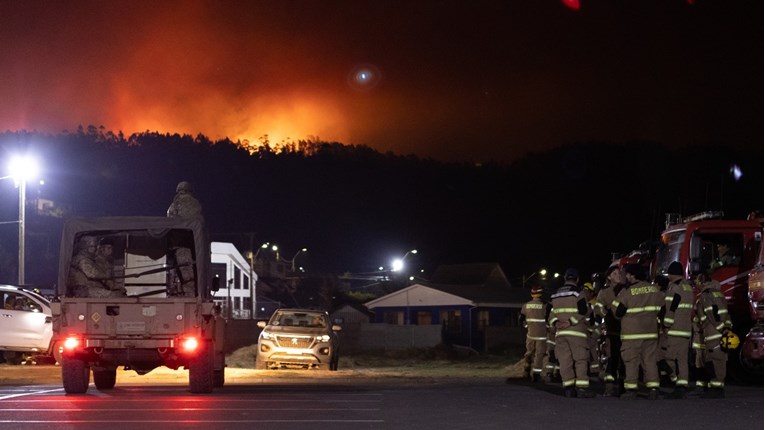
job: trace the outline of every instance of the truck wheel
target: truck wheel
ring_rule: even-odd
[[[22,363],[23,359],[23,353],[12,351],[4,351],[3,353],[6,363],[12,365],[18,365]]]
[[[189,363],[189,385],[191,393],[208,393],[212,392],[214,384],[213,357],[212,345],[208,342],[204,342],[198,351],[198,355],[192,358]]]
[[[256,370],[267,370],[268,368],[267,363],[259,357],[256,356],[255,367]]]
[[[71,394],[81,394],[87,391],[90,380],[90,369],[83,360],[74,358],[64,357],[61,363],[63,385],[66,393]]]
[[[116,380],[116,369],[106,369],[104,370],[93,370],[93,377],[94,383],[97,389],[102,390],[107,390],[111,389],[115,386]]]

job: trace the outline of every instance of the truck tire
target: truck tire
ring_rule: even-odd
[[[4,358],[6,363],[12,365],[18,365],[22,363],[23,359],[23,353],[19,352],[11,351],[5,351],[3,352]]]
[[[189,388],[192,393],[208,393],[212,392],[214,384],[213,355],[213,350],[212,345],[208,342],[204,342],[197,355],[190,360],[189,365]]]
[[[115,386],[116,380],[116,369],[106,369],[104,370],[93,370],[93,377],[94,383],[97,389],[102,390],[107,390],[111,389]]]
[[[87,391],[90,380],[90,369],[83,360],[74,358],[64,357],[61,363],[63,385],[66,393],[71,394],[82,394]]]

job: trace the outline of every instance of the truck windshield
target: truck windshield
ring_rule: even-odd
[[[674,261],[680,261],[680,255],[682,246],[685,240],[685,231],[680,231],[676,232],[666,233],[662,235],[661,242],[657,254],[657,274],[666,274],[668,266]]]

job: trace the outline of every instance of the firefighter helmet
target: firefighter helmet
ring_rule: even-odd
[[[543,293],[543,289],[539,286],[534,286],[533,288],[532,286],[531,293],[532,297],[541,297],[541,296]]]
[[[736,349],[740,343],[740,339],[733,331],[729,331],[721,338],[720,343],[721,349],[727,351]]]

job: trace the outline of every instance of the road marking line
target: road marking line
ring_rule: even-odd
[[[0,396],[0,400],[4,400],[14,398],[33,395],[43,394],[52,392],[63,391],[63,388],[59,388],[55,389],[38,391],[32,391],[23,393],[7,395],[5,396]]]

